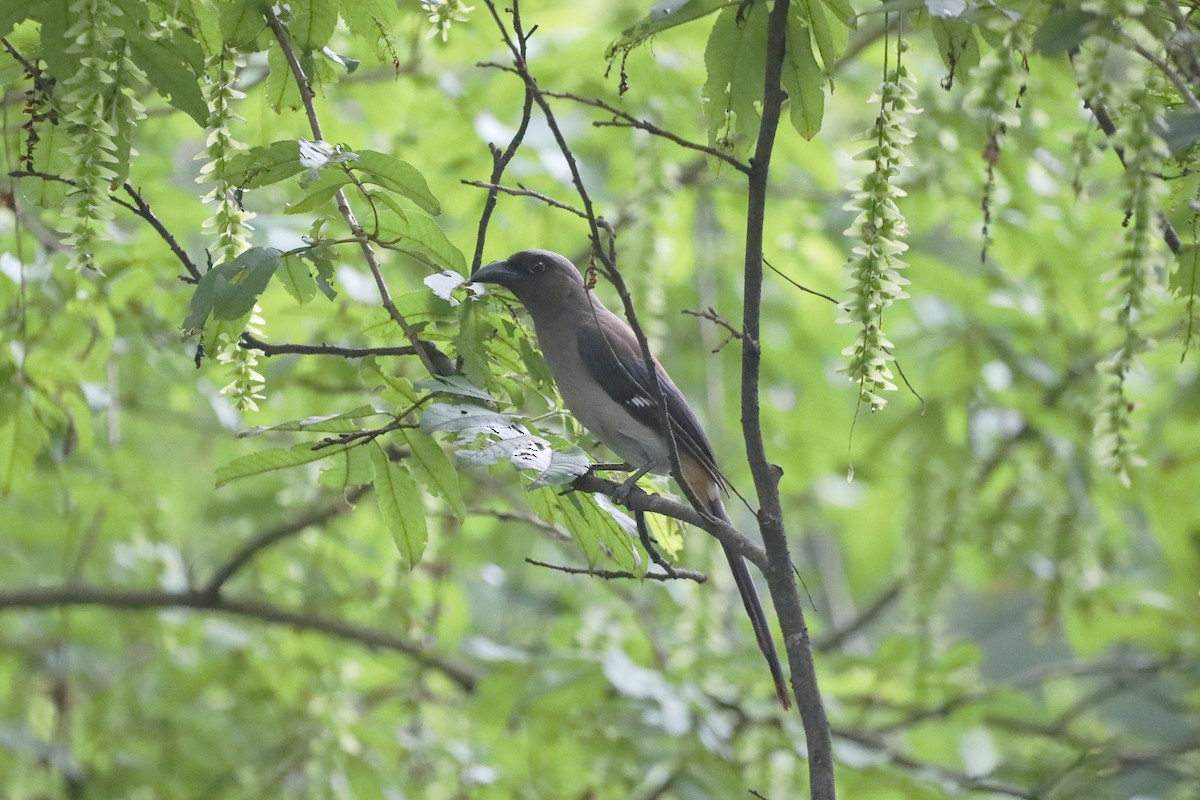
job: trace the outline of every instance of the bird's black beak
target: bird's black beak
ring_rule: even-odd
[[[510,288],[519,276],[507,261],[497,261],[482,267],[471,276],[471,281],[478,283],[489,283]]]

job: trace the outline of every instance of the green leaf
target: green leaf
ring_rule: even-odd
[[[1162,137],[1172,155],[1181,155],[1193,145],[1200,140],[1200,113],[1189,108],[1181,108],[1166,113],[1161,121],[1165,124],[1160,128],[1156,128]]]
[[[463,376],[451,375],[449,376],[437,376],[416,382],[415,388],[424,391],[435,393],[443,393],[469,397],[494,402],[494,398],[486,391],[476,386]]]
[[[264,91],[266,99],[277,113],[282,112],[285,108],[299,109],[302,104],[300,93],[289,64],[283,51],[278,44],[274,44],[268,48],[268,63],[269,71]]]
[[[238,49],[254,51],[263,49],[256,40],[266,27],[265,17],[263,12],[264,0],[218,0],[219,20],[221,35],[226,43]]]
[[[1189,298],[1200,292],[1200,246],[1193,244],[1186,244],[1180,250],[1179,254],[1175,257],[1177,262],[1176,268],[1170,271],[1168,282],[1170,291],[1178,298]]]
[[[659,0],[651,8],[647,16],[633,26],[624,30],[619,38],[608,46],[605,56],[610,62],[620,51],[627,51],[639,45],[657,33],[714,13],[722,8],[738,4],[741,0]]]
[[[283,257],[277,275],[285,290],[301,305],[308,303],[317,295],[317,285],[311,273],[310,267],[303,259],[296,255],[288,255]]]
[[[424,485],[447,502],[452,513],[459,519],[464,519],[466,512],[459,484],[458,475],[445,451],[429,435],[410,429],[400,429],[401,434],[408,444],[412,454],[408,462],[416,476]]]
[[[270,426],[255,427],[239,434],[240,439],[259,435],[266,432],[291,431],[304,431],[342,433],[360,429],[351,421],[381,415],[387,413],[370,405],[362,405],[348,411],[331,415],[314,416],[299,420],[290,421]]]
[[[220,27],[219,11],[216,0],[190,0],[189,5],[192,16],[193,30],[198,40],[202,53],[216,53],[222,49],[224,40]]]
[[[389,218],[381,224],[379,237],[388,247],[405,253],[434,268],[454,270],[461,273],[467,270],[466,260],[461,250],[451,243],[442,230],[432,218],[418,212],[410,212],[405,219]]]
[[[308,187],[308,194],[302,199],[285,207],[284,214],[290,214],[304,213],[314,210],[332,199],[339,189],[352,181],[351,176],[342,170],[334,169],[322,170],[319,178]]]
[[[836,19],[832,22],[819,0],[801,0],[801,5],[796,11],[800,11],[817,46],[826,75],[831,74],[837,60],[848,44],[848,27],[844,21]],[[788,44],[791,45],[791,27],[789,26]]]
[[[349,164],[352,169],[363,175],[364,182],[370,182],[396,192],[411,200],[427,212],[434,215],[441,214],[440,204],[431,191],[423,175],[412,165],[391,156],[371,150],[358,150],[359,159]]]
[[[201,77],[186,57],[189,51],[180,45],[184,41],[189,41],[195,48],[195,42],[182,35],[173,36],[168,39],[150,39],[144,35],[136,34],[128,37],[132,59],[144,72],[156,91],[174,107],[184,112],[202,127],[206,127],[209,115],[209,109],[201,91],[199,83]]]
[[[280,251],[272,247],[252,247],[228,263],[213,267],[199,280],[202,284],[212,273],[217,272],[212,300],[212,315],[218,319],[237,319],[249,313],[280,265]]]
[[[979,65],[981,54],[975,26],[963,20],[951,19],[932,19],[931,29],[944,63],[951,72],[951,78],[960,78]]]
[[[353,487],[360,486],[373,482],[375,475],[374,466],[367,447],[355,447],[341,450],[326,461],[317,479],[320,484],[334,491],[345,492]]]
[[[857,29],[857,14],[848,0],[824,0],[824,3],[833,14],[834,18],[849,28],[853,29]]]
[[[0,495],[8,495],[13,488],[22,484],[28,477],[37,456],[48,442],[49,436],[44,426],[39,422],[31,404],[22,397],[17,397],[14,402],[15,408],[1,406],[0,421]]]
[[[371,449],[371,457],[375,470],[374,484],[382,518],[392,534],[398,550],[405,564],[412,569],[419,561],[427,544],[428,530],[421,495],[411,474],[401,466],[391,462],[382,448],[377,442]]]
[[[424,324],[435,317],[433,303],[436,299],[427,292],[418,290],[398,294],[393,299],[394,306],[410,325]],[[382,340],[407,340],[402,328],[391,316],[387,309],[379,307],[370,310],[364,318],[361,329],[367,337]]]
[[[707,79],[703,92],[704,111],[708,122],[709,145],[731,152],[743,151],[754,138],[758,130],[759,115],[756,104],[760,102],[765,79],[765,62],[767,23],[767,11],[760,3],[743,7],[739,23],[739,6],[728,7],[720,13],[708,40],[705,53]]]
[[[379,60],[399,64],[399,59],[394,32],[400,28],[400,14],[395,0],[349,0],[341,4],[341,15],[352,35],[367,43],[375,52]]]
[[[1051,10],[1046,19],[1034,35],[1031,42],[1033,50],[1048,55],[1060,54],[1079,47],[1096,29],[1097,16],[1090,12],[1075,10],[1065,10],[1055,11]]]
[[[782,85],[788,94],[789,116],[793,127],[805,138],[810,140],[820,131],[824,110],[824,92],[825,78],[814,57],[809,31],[804,22],[798,15],[793,14],[788,17],[787,46],[781,78]]]
[[[328,458],[344,450],[346,446],[332,446],[314,450],[311,443],[302,443],[289,448],[271,449],[239,457],[217,469],[215,487],[219,488],[235,480],[256,475],[264,474]]]
[[[7,36],[18,23],[31,16],[37,3],[26,0],[6,0],[0,3],[0,36]]]
[[[305,167],[300,162],[299,142],[295,140],[280,140],[267,145],[255,147],[235,155],[227,161],[220,177],[236,186],[246,189],[251,189],[277,183],[304,171]]]
[[[299,49],[306,51],[320,50],[328,43],[334,32],[338,18],[338,3],[327,0],[288,0],[293,16],[288,28],[292,40]]]

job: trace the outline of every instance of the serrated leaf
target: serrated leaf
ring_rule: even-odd
[[[386,392],[390,392],[399,399],[397,405],[408,405],[416,402],[418,398],[410,381],[404,377],[382,368],[375,356],[363,359],[359,372],[364,384],[373,389],[382,387]]]
[[[215,488],[219,488],[235,480],[243,478],[277,471],[330,457],[347,448],[343,446],[333,446],[314,450],[311,443],[302,443],[289,448],[271,449],[239,457],[217,469]]]
[[[824,109],[824,92],[825,78],[813,54],[809,30],[801,18],[793,14],[788,17],[787,46],[781,78],[782,87],[788,92],[789,118],[794,128],[805,138],[811,140],[820,130]]]
[[[353,0],[342,3],[341,14],[352,35],[364,41],[374,50],[381,61],[399,63],[394,32],[400,28],[400,17],[397,4],[394,0]]]
[[[492,395],[473,384],[463,376],[452,375],[448,376],[437,376],[416,382],[415,389],[436,393],[443,393],[470,397],[494,402]]]
[[[337,294],[331,285],[335,270],[335,266],[330,256],[330,248],[326,246],[319,246],[298,254],[302,258],[313,263],[316,274],[314,278],[318,288],[329,300],[333,300]]]
[[[317,285],[311,273],[309,265],[297,255],[286,255],[282,259],[277,275],[285,290],[301,305],[308,303],[317,295]]]
[[[408,444],[412,454],[409,463],[418,480],[433,492],[447,502],[452,513],[459,519],[463,519],[466,513],[459,483],[458,475],[449,458],[437,442],[428,435],[409,429],[401,429],[400,433]]]
[[[1052,11],[1034,35],[1031,42],[1032,47],[1035,51],[1048,55],[1063,53],[1078,47],[1095,31],[1095,23],[1098,18],[1094,13],[1083,11]]]
[[[373,482],[375,477],[374,466],[367,448],[363,447],[355,447],[342,450],[326,461],[319,474],[318,481],[321,485],[338,492],[345,492],[353,487],[362,486]]]
[[[188,5],[192,15],[193,30],[198,37],[198,43],[201,47],[202,52],[219,52],[223,46],[223,37],[220,29],[219,12],[215,0],[190,0]]]
[[[359,158],[351,167],[363,176],[364,180],[394,191],[411,200],[427,212],[434,215],[440,214],[440,204],[431,191],[423,175],[412,165],[389,155],[370,150],[358,150]]]
[[[169,40],[151,39],[140,33],[127,38],[132,59],[142,69],[157,92],[174,107],[184,112],[202,127],[206,127],[209,115],[209,109],[199,86],[200,76],[185,58],[187,51],[176,40],[187,39],[182,36],[172,36]]]
[[[719,15],[708,40],[705,52],[707,76],[702,98],[708,125],[709,145],[734,152],[744,150],[757,133],[759,117],[756,103],[760,102],[765,78],[765,65],[767,14],[765,7],[755,4],[743,7],[739,5],[725,8]],[[726,132],[732,120],[732,142]]]
[[[338,4],[329,0],[288,0],[293,16],[288,28],[290,36],[298,48],[308,51],[317,50],[324,47],[333,35],[338,18]]]
[[[267,145],[255,147],[235,155],[228,160],[221,174],[221,178],[234,185],[246,189],[252,189],[276,183],[303,172],[305,168],[300,161],[299,142],[295,140],[280,140]]]
[[[252,428],[239,434],[239,438],[246,438],[256,436],[266,432],[293,431],[304,431],[342,433],[359,429],[352,421],[388,413],[369,405],[363,405],[339,414],[314,416],[298,420],[289,421],[270,426],[263,426]]]
[[[724,7],[737,4],[741,0],[659,0],[651,8],[647,16],[631,27],[624,30],[619,39],[610,44],[606,51],[605,58],[611,61],[617,53],[628,50],[639,45],[658,33],[716,12]]]
[[[428,532],[421,494],[411,474],[403,467],[390,461],[380,445],[376,444],[370,448],[375,472],[374,483],[381,516],[392,535],[402,559],[410,569],[419,562],[427,544]]]
[[[256,46],[257,37],[266,29],[266,22],[262,10],[262,0],[218,0],[219,22],[221,36],[226,44],[239,49],[261,49]]]

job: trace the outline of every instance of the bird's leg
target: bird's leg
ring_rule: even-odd
[[[652,470],[655,466],[653,462],[641,468],[619,485],[612,493],[612,499],[616,502],[622,505],[626,505],[629,495],[639,479]]]

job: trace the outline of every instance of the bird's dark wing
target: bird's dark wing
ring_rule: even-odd
[[[577,342],[579,353],[589,373],[611,397],[623,406],[632,417],[654,430],[661,430],[659,409],[645,363],[632,332],[623,335],[606,331],[603,325],[581,327]],[[656,365],[657,379],[666,404],[674,438],[681,455],[687,455],[704,466],[718,484],[724,483],[716,464],[712,449],[696,416],[677,388],[661,367]]]

